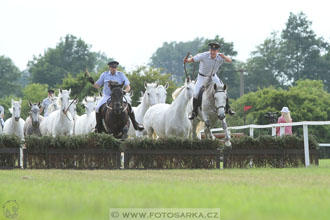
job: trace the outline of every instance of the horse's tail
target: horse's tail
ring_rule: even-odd
[[[205,122],[200,121],[197,125],[196,128],[196,134],[198,135],[201,130],[204,129],[205,125]]]

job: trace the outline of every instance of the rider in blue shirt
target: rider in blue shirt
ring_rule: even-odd
[[[119,83],[117,84],[122,84],[124,81],[124,90],[127,94],[130,91],[131,87],[130,88],[130,83],[126,76],[122,72],[118,71],[117,70],[117,66],[120,64],[116,61],[112,61],[108,63],[109,67],[109,71],[106,71],[102,73],[99,79],[98,79],[95,83],[93,78],[91,77],[87,71],[86,72],[89,81],[93,86],[94,88],[98,89],[102,87],[103,85],[103,93],[102,97],[97,104],[96,109],[96,126],[95,128],[96,132],[101,132],[103,129],[102,119],[102,115],[99,111],[102,105],[104,105],[110,97],[111,95],[111,91],[109,85],[109,81],[115,81]],[[129,109],[128,113],[130,117],[132,123],[135,130],[140,130],[140,131],[144,130],[144,129],[143,125],[139,124],[138,123],[135,119],[134,111],[133,110],[129,103],[128,102],[129,108],[127,109]]]

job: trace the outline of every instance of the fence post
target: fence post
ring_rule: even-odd
[[[273,137],[276,136],[276,127],[272,127],[272,135]]]
[[[304,147],[305,161],[305,165],[306,167],[310,166],[309,150],[309,146],[308,133],[308,128],[307,124],[303,124],[303,129],[304,143]]]
[[[253,139],[254,133],[254,128],[252,127],[250,127],[250,137],[252,137]]]
[[[283,136],[285,132],[285,127],[284,126],[280,126],[280,136]]]

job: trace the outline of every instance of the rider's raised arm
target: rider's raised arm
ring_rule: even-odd
[[[219,54],[221,58],[222,57],[225,61],[225,62],[230,63],[232,62],[232,59],[228,57],[221,53]]]

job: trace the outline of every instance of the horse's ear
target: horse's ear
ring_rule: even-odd
[[[132,89],[129,93],[129,96],[132,97],[133,97],[133,93],[134,94]]]
[[[226,90],[227,88],[226,84],[224,84],[223,90]]]
[[[68,92],[70,95],[71,91],[71,87]]]
[[[99,97],[100,95],[102,98],[103,94],[101,90],[99,93]]]
[[[76,99],[75,100],[75,104],[78,104],[79,100],[78,98]]]
[[[28,103],[29,107],[32,107],[32,103],[29,101]]]
[[[62,88],[61,89],[60,87],[59,92],[62,93]]]
[[[190,78],[189,75],[186,79],[186,83],[189,83],[190,82]]]
[[[123,81],[123,83],[121,85],[122,89],[124,87],[125,83],[125,81]]]
[[[40,102],[38,102],[38,107],[41,108]]]
[[[146,90],[147,88],[147,82],[144,82],[144,86]]]
[[[83,101],[86,103],[87,103],[87,98],[85,97]]]
[[[157,80],[155,87],[156,89],[159,85],[159,82]]]
[[[94,102],[96,102],[96,96],[94,94]]]
[[[214,83],[214,90],[217,90],[217,85],[218,84]]]
[[[11,101],[12,105],[14,102],[14,100],[12,98]]]
[[[22,99],[20,99],[19,102],[20,106],[22,103]]]
[[[169,82],[167,82],[164,87],[166,89],[168,89],[169,85]]]

